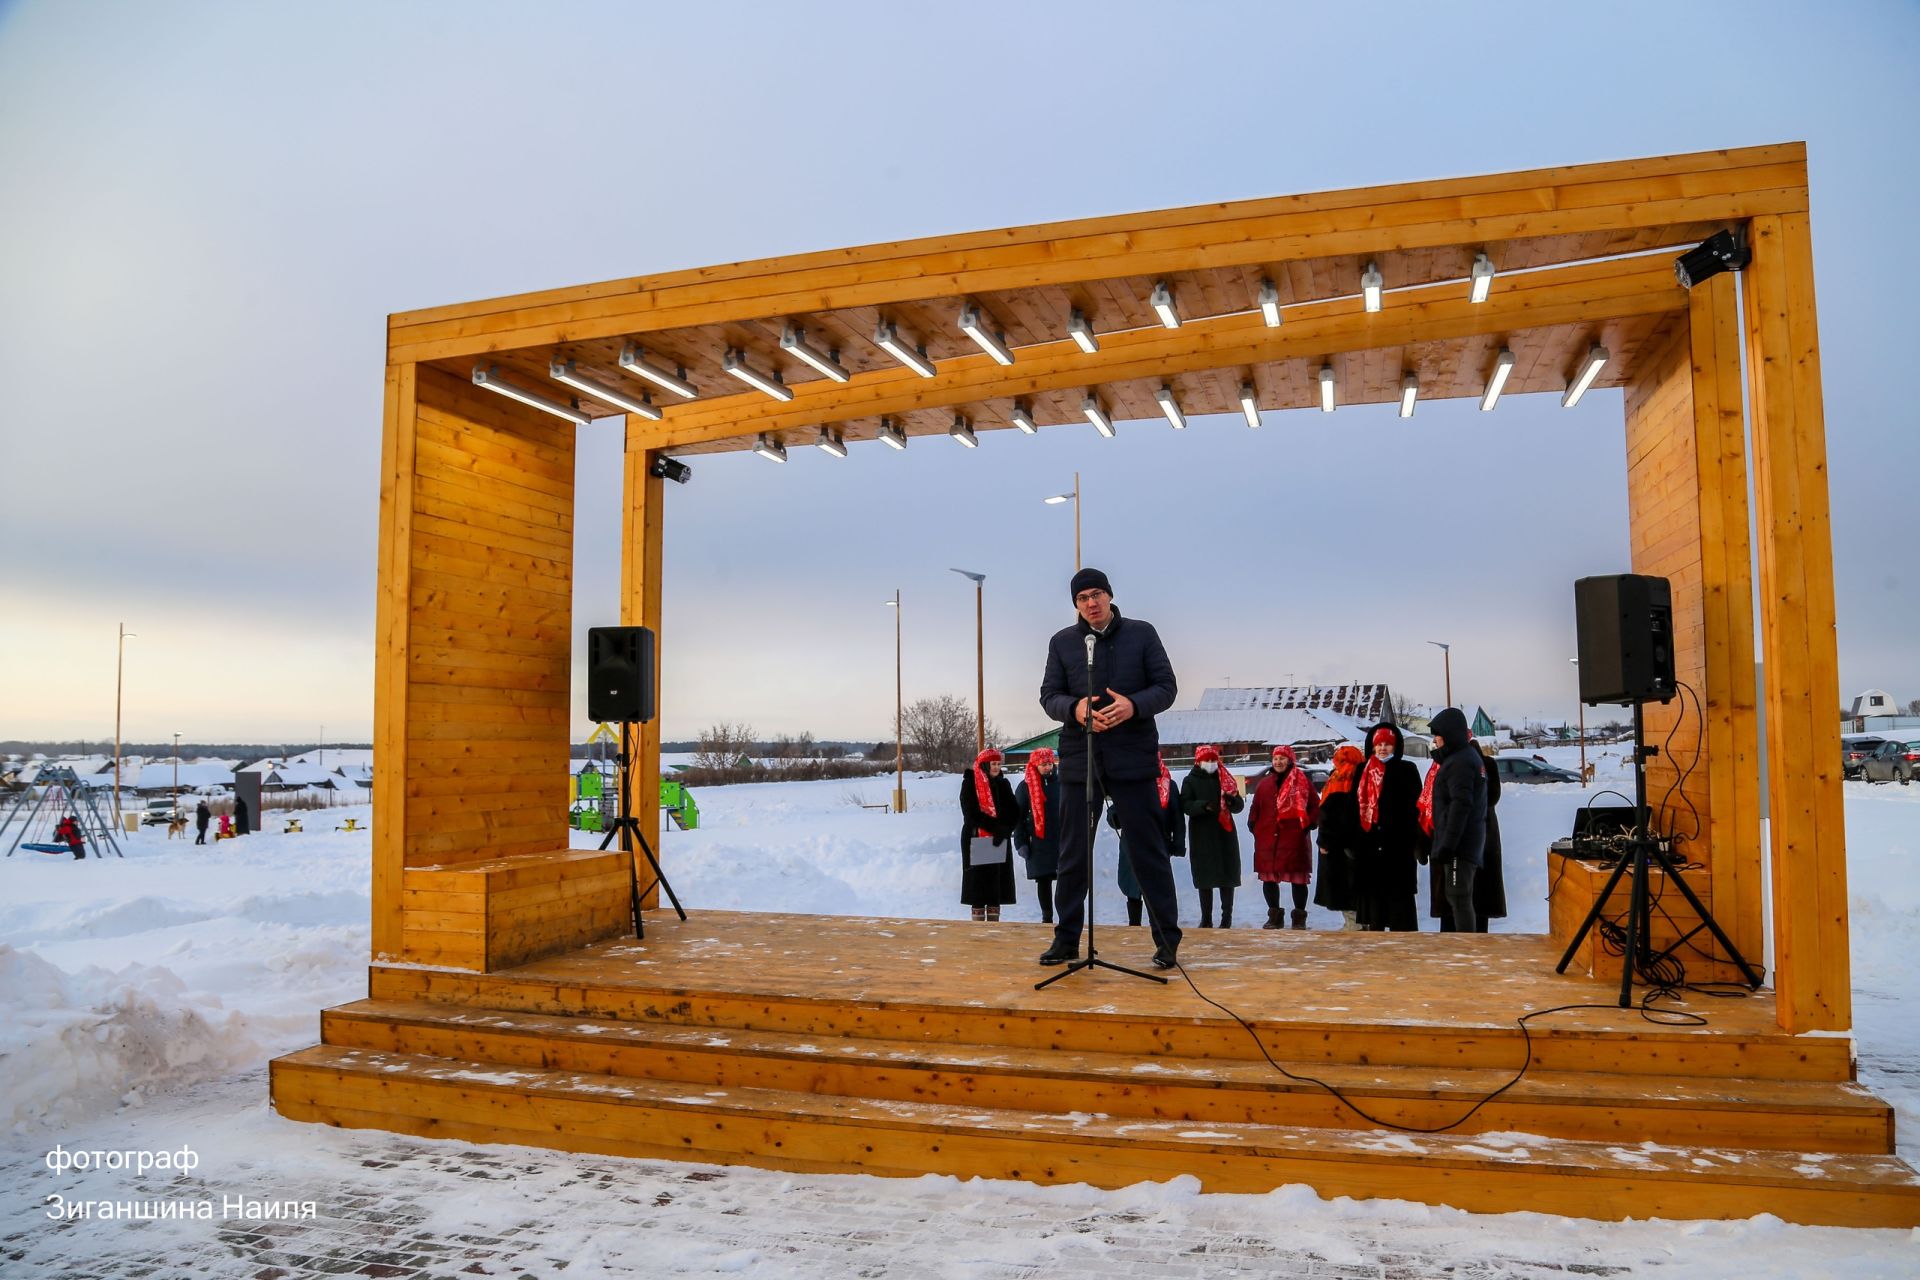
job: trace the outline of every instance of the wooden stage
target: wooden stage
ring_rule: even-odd
[[[1894,1154],[1893,1111],[1854,1082],[1849,1039],[1781,1032],[1772,993],[1689,1002],[1706,1026],[1660,1026],[1614,1006],[1616,983],[1552,973],[1559,950],[1547,936],[1189,930],[1181,958],[1201,990],[1244,1016],[1279,1063],[1332,1084],[1375,1118],[1409,1126],[1446,1125],[1510,1079],[1529,1055],[1518,1014],[1577,1002],[1602,1006],[1534,1019],[1528,1074],[1447,1134],[1397,1133],[1267,1063],[1246,1029],[1200,999],[1178,973],[1168,986],[1092,971],[1034,992],[1050,928],[1031,925],[700,911],[689,923],[651,911],[645,942],[615,939],[492,973],[400,964],[372,965],[368,999],[323,1012],[320,1044],[272,1063],[273,1102],[288,1118],[465,1140],[808,1171],[962,1175],[1115,1186],[1194,1173],[1210,1191],[1260,1191],[1298,1181],[1329,1195],[1391,1196],[1485,1211],[1529,1209],[1588,1217],[1744,1217],[1763,1211],[1806,1224],[1920,1226],[1920,1176]],[[1152,949],[1144,929],[1102,928],[1103,958],[1143,967]]]

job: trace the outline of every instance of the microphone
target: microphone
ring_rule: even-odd
[[[1096,635],[1088,634],[1085,638],[1087,657],[1089,665],[1093,664],[1096,639]]]

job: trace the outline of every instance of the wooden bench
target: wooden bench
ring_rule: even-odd
[[[406,868],[402,878],[402,958],[411,962],[490,972],[622,934],[631,927],[631,879],[626,855],[617,850],[559,850],[497,859]]]

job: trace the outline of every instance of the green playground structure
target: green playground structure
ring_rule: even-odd
[[[609,813],[617,808],[617,782],[612,775],[603,775],[591,770],[584,770],[573,779],[573,804],[570,811],[570,823],[576,830],[601,831],[607,829]],[[659,785],[659,806],[680,830],[692,830],[699,826],[699,809],[691,791],[679,781],[662,778]]]

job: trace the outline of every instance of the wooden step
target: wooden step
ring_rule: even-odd
[[[1382,1121],[1416,1127],[1448,1125],[1512,1079],[1513,1065],[1495,1069],[1360,1066],[1336,1063],[1283,1063],[1290,1071],[1323,1079],[1364,1109],[1364,1117],[1318,1084],[1289,1078],[1263,1060],[1127,1056],[1122,1054],[692,1027],[479,1010],[442,1003],[367,1000],[325,1011],[321,1039],[328,1045],[493,1064],[753,1088],[1063,1114],[1074,1110],[1151,1119],[1373,1129]],[[1855,1084],[1672,1077],[1535,1070],[1467,1118],[1455,1133],[1520,1132],[1567,1139],[1830,1152],[1883,1153],[1893,1151],[1893,1109]]]
[[[281,1057],[271,1064],[273,1104],[287,1118],[469,1141],[514,1143],[610,1155],[748,1164],[792,1170],[917,1176],[926,1172],[1113,1187],[1193,1173],[1212,1191],[1257,1192],[1301,1182],[1328,1196],[1390,1196],[1483,1211],[1531,1210],[1585,1217],[1730,1218],[1766,1212],[1801,1223],[1909,1228],[1920,1224],[1920,1176],[1895,1156],[1799,1153],[1523,1138],[1513,1135],[1429,1135],[1039,1112],[629,1078],[595,1073],[464,1063],[438,1058],[323,1045]]]
[[[644,945],[597,945],[590,953],[489,974],[376,963],[370,970],[369,995],[380,1000],[441,1002],[481,1009],[678,1026],[779,1031],[821,1037],[852,1037],[1208,1059],[1257,1060],[1261,1054],[1243,1028],[1180,985],[1143,991],[1145,984],[1078,988],[1071,994],[1048,993],[1055,1005],[1030,1005],[1032,980],[1041,974],[1023,948],[1024,965],[1011,977],[996,975],[996,986],[961,987],[952,997],[901,999],[872,984],[818,997],[781,994],[771,985],[792,975],[741,972],[736,989],[650,982]],[[1531,1061],[1540,1070],[1772,1080],[1852,1080],[1851,1042],[1841,1039],[1719,1029],[1730,1001],[1705,1001],[1710,1030],[1664,1027],[1608,1006],[1549,1015],[1531,1022]],[[1527,1039],[1512,1019],[1529,1005],[1508,1012],[1452,1021],[1393,1013],[1376,1022],[1304,1012],[1298,1016],[1247,1015],[1273,1057],[1292,1063],[1406,1066],[1513,1071],[1528,1053]],[[1226,983],[1206,973],[1207,990],[1225,995]],[[1101,993],[1100,1004],[1086,1007],[1089,990]]]

